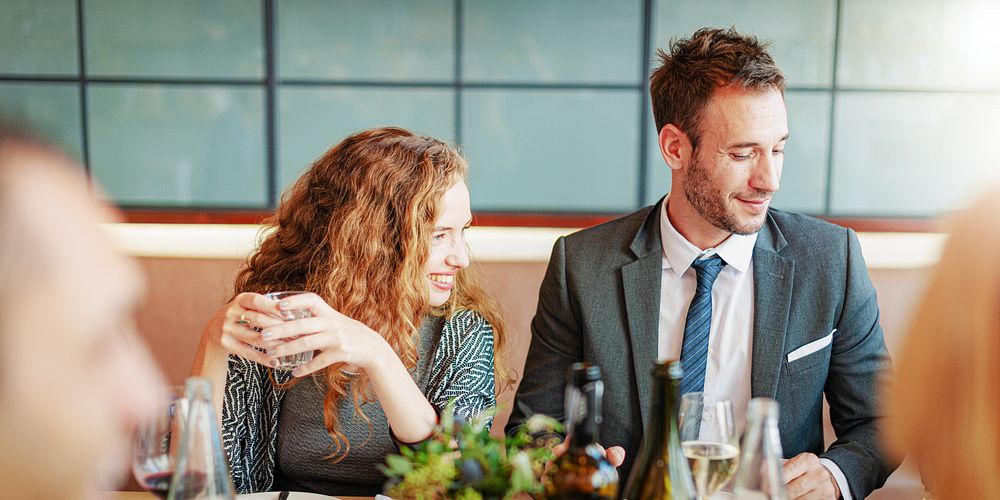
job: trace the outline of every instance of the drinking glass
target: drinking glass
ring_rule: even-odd
[[[706,500],[722,488],[732,477],[736,471],[739,453],[738,440],[735,431],[732,403],[728,399],[706,405],[704,392],[691,392],[682,396],[680,404],[678,422],[682,449],[688,461],[699,499]]]
[[[283,370],[292,370],[297,367],[305,364],[312,360],[314,355],[314,351],[307,351],[283,356],[278,358],[278,366],[274,369]],[[288,321],[312,317],[312,313],[308,308],[281,310],[282,315],[278,318]],[[277,302],[291,296],[306,293],[308,293],[303,291],[286,291],[282,292],[273,292],[265,294],[264,296]],[[300,337],[291,337],[287,341],[295,340]]]
[[[141,422],[137,427],[132,450],[132,467],[134,476],[143,488],[162,499],[166,499],[173,475],[181,431],[186,418],[188,406],[183,386],[172,386],[159,389],[160,394],[157,399],[158,406],[154,414],[148,419]]]

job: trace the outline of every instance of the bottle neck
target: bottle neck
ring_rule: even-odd
[[[585,447],[591,444],[599,442],[599,429],[602,422],[603,381],[598,380],[586,383],[581,386],[570,385],[567,389],[566,404],[567,426],[566,430],[569,441],[569,449],[575,449]]]
[[[770,399],[756,398],[750,401],[746,433],[744,437],[739,468],[736,473],[735,488],[737,494],[752,492],[762,494],[761,498],[772,500],[787,500],[782,471],[782,460],[783,456],[778,428],[778,404]]]
[[[747,424],[747,433],[754,436],[760,455],[781,461],[783,455],[781,448],[780,437],[778,426],[778,416],[776,403],[766,405],[760,404],[750,408]]]
[[[650,422],[646,431],[647,437],[651,443],[656,443],[665,449],[670,443],[675,443],[678,447],[680,442],[677,430],[678,390],[678,384],[665,376],[654,375],[653,379],[650,406]]]

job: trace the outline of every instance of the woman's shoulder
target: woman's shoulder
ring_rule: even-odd
[[[459,309],[445,319],[442,335],[463,338],[470,336],[487,336],[492,337],[493,333],[493,327],[484,316],[475,310],[467,309]]]

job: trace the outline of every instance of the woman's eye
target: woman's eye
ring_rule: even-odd
[[[434,234],[432,237],[432,239],[436,241],[440,241],[444,239],[446,236],[446,234],[444,233],[437,233],[439,234]]]

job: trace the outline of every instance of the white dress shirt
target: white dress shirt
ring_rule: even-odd
[[[741,435],[745,426],[747,408],[751,397],[751,375],[754,307],[753,252],[758,233],[750,235],[733,234],[716,247],[702,250],[688,241],[674,228],[667,215],[668,194],[662,205],[660,217],[661,240],[663,249],[658,336],[658,360],[680,360],[687,313],[695,292],[697,283],[696,272],[691,265],[696,259],[719,255],[726,263],[712,287],[712,312],[704,388],[705,407],[727,399],[732,402],[737,437]],[[846,478],[835,462],[821,458],[821,463],[833,473],[845,500],[852,500]],[[703,422],[702,435],[709,440],[717,432],[715,423],[707,420]]]

